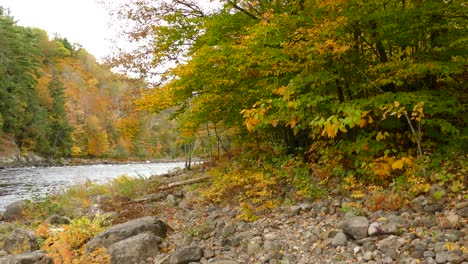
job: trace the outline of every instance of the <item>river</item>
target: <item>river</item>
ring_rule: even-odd
[[[160,175],[184,166],[184,162],[169,162],[165,163],[140,163],[118,164],[83,165],[75,166],[51,167],[29,167],[0,169],[0,210],[5,210],[6,206],[12,202],[24,199],[30,199],[33,197],[41,197],[48,193],[62,190],[68,186],[85,182],[87,180],[97,183],[104,183],[112,179],[122,175],[126,175],[134,177],[148,177],[152,175]]]

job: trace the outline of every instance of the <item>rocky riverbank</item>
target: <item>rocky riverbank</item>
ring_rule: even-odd
[[[237,216],[241,213],[237,207],[212,204],[201,199],[197,189],[182,185],[137,200],[125,201],[126,206],[112,212],[100,211],[118,219],[133,208],[153,208],[155,214],[115,225],[87,242],[86,250],[90,252],[103,245],[112,258],[112,263],[156,263],[161,264],[214,263],[221,264],[244,263],[406,263],[468,263],[468,203],[463,199],[468,194],[461,192],[457,197],[439,197],[433,194],[441,188],[435,185],[428,193],[415,197],[407,208],[396,211],[371,211],[359,206],[360,200],[343,196],[337,193],[312,202],[283,205],[261,216],[258,220],[251,222],[242,221]],[[34,243],[36,238],[27,230],[17,230],[3,236],[3,251],[0,250],[0,263],[24,263],[21,259],[33,259],[31,263],[49,263],[50,259],[37,249]],[[30,245],[24,254],[14,255],[9,247],[13,243]],[[164,184],[186,180],[191,176],[173,175],[162,178]],[[19,210],[6,210],[4,218],[12,219],[11,214]],[[104,204],[96,204],[94,212],[106,209]],[[10,223],[1,223],[0,229],[4,228]]]

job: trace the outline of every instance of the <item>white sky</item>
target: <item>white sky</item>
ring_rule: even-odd
[[[104,7],[95,2],[97,0],[0,0],[0,6],[10,9],[12,16],[17,20],[19,25],[30,27],[36,27],[45,30],[49,33],[49,37],[53,37],[56,33],[61,37],[66,38],[72,43],[79,43],[90,53],[100,60],[106,56],[111,54],[111,39],[115,38],[115,32],[108,27],[110,18]]]

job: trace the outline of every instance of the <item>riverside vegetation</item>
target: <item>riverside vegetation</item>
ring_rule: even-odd
[[[0,256],[0,263],[20,263],[26,259],[39,263],[193,263],[461,263],[468,261],[467,240],[468,195],[465,189],[454,188],[454,181],[440,176],[437,181],[413,184],[397,182],[388,189],[375,185],[365,185],[349,178],[339,184],[331,180],[319,184],[312,197],[302,195],[301,184],[289,183],[283,169],[297,170],[299,164],[291,162],[281,168],[271,167],[269,173],[275,173],[284,180],[265,183],[259,173],[247,173],[241,167],[226,181],[225,168],[219,167],[208,172],[209,177],[200,177],[203,173],[200,167],[190,171],[181,171],[148,179],[120,177],[104,185],[85,184],[71,187],[65,192],[32,202],[19,202],[9,206],[3,217],[7,222],[0,223]],[[461,172],[466,173],[466,156],[453,165]],[[194,179],[191,184],[181,184]],[[232,164],[229,168],[240,165]]]
[[[45,262],[70,263],[292,263],[468,263],[467,240],[467,104],[467,9],[464,1],[358,1],[352,0],[306,1],[239,1],[223,0],[209,8],[194,1],[184,0],[168,2],[144,0],[114,10],[119,19],[128,21],[127,37],[145,43],[138,50],[112,58],[112,63],[134,71],[142,77],[150,77],[158,67],[174,63],[151,89],[144,89],[130,102],[140,114],[155,114],[170,110],[177,125],[177,147],[187,155],[204,157],[206,161],[202,167],[165,177],[146,179],[119,178],[105,186],[84,185],[71,188],[68,192],[35,203],[17,204],[26,208],[20,221],[36,231],[36,235],[17,240],[19,245],[30,245],[24,250],[4,248],[6,264],[27,256]],[[4,242],[28,231],[12,231],[14,224],[4,223]],[[190,179],[198,179],[186,185],[168,185]],[[43,251],[21,255],[10,254],[38,249]],[[8,220],[15,205],[3,215]],[[68,223],[57,228],[57,218]]]

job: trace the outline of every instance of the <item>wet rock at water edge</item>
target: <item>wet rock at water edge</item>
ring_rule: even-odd
[[[26,207],[27,203],[27,201],[23,201],[17,201],[12,203],[7,206],[6,210],[3,215],[3,219],[6,221],[12,221],[19,220],[23,218],[24,211]]]

